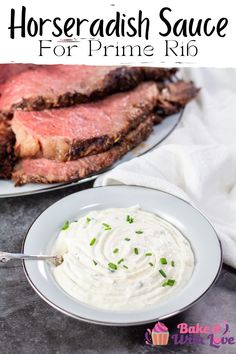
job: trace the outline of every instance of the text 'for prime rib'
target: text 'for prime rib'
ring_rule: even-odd
[[[77,42],[70,41],[66,43],[56,43],[51,40],[39,40],[39,56],[42,57],[48,53],[53,54],[57,57],[64,57],[62,56],[70,57],[78,55],[81,50],[85,51],[89,57],[99,56],[100,57],[143,57],[141,56],[152,57],[155,52],[155,47],[149,44],[147,45],[119,45],[117,42],[117,45],[103,45],[101,41],[93,39],[91,40],[87,40],[86,43]],[[193,57],[197,55],[198,51],[195,40],[192,40],[184,42],[183,41],[179,42],[175,40],[165,40],[165,44],[163,48],[165,56],[189,56]]]

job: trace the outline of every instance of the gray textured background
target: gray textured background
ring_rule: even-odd
[[[144,344],[144,334],[147,327],[152,328],[154,324],[126,328],[106,327],[84,323],[68,317],[55,310],[38,297],[26,280],[20,262],[12,262],[0,266],[0,353],[15,353],[28,354],[35,353],[52,354],[56,353],[65,354],[75,353],[88,354],[108,354],[112,353],[127,354],[161,353],[165,354],[172,353],[201,354],[216,353],[217,349],[206,346],[179,346],[169,345],[163,348],[149,347]],[[47,207],[64,196],[81,189],[79,186],[39,195],[7,199],[0,199],[0,250],[11,251],[20,251],[23,238],[27,230],[36,217]],[[236,272],[230,268],[224,267],[217,282],[199,302],[183,313],[168,320],[164,321],[172,334],[179,322],[186,322],[190,325],[199,322],[208,325],[226,320],[230,323],[232,335],[236,336],[236,296]],[[221,348],[221,353],[236,354],[236,344]]]

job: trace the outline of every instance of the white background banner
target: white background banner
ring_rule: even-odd
[[[235,4],[233,0],[222,1],[202,0],[191,1],[187,0],[148,0],[144,1],[120,0],[81,1],[77,0],[55,1],[10,0],[1,2],[0,9],[1,63],[15,62],[47,64],[45,63],[113,65],[122,64],[162,66],[197,66],[220,67],[236,67],[235,41],[236,35]]]

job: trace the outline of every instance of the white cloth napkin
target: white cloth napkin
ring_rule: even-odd
[[[236,70],[230,69],[183,69],[183,76],[194,81],[197,86],[202,88],[199,96],[187,106],[182,120],[178,128],[158,147],[153,151],[141,157],[136,158],[119,166],[95,180],[95,186],[101,185],[126,184],[145,186],[163,190],[178,196],[190,202],[204,213],[212,223],[216,230],[222,243],[225,263],[236,268]]]

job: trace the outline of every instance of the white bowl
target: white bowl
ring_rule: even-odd
[[[109,186],[89,189],[72,194],[60,200],[45,210],[34,222],[28,232],[23,243],[23,252],[27,254],[47,254],[55,241],[61,226],[65,220],[73,220],[95,209],[104,209],[112,207],[129,207],[138,203],[143,210],[157,214],[177,227],[190,242],[195,258],[195,265],[192,277],[187,285],[179,292],[165,301],[152,307],[143,310],[113,312],[91,307],[78,301],[66,293],[56,282],[52,274],[50,263],[43,261],[24,261],[23,265],[27,278],[34,289],[45,301],[58,310],[68,315],[78,319],[99,324],[121,326],[134,325],[152,322],[172,316],[186,309],[195,303],[213,285],[219,274],[222,264],[222,251],[220,242],[214,229],[206,218],[196,209],[188,203],[174,196],[164,192],[148,188],[131,186]]]

